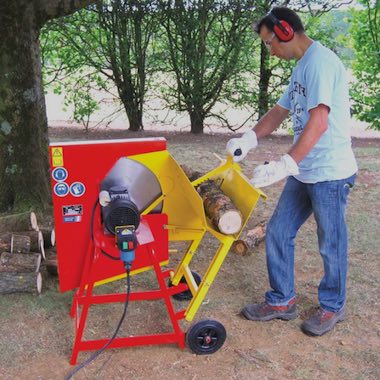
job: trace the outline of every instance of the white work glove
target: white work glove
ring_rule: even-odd
[[[289,154],[285,154],[285,155],[281,157],[280,161],[272,161],[267,164],[260,165],[255,168],[253,172],[253,176],[250,182],[253,186],[258,187],[263,187],[268,186],[283,179],[284,178],[291,175],[295,175],[299,174],[299,169],[297,164],[294,160]]]
[[[242,161],[250,150],[256,148],[258,146],[256,133],[252,130],[248,130],[239,138],[235,138],[231,139],[227,142],[226,149],[228,153],[232,156],[234,161],[237,162]]]

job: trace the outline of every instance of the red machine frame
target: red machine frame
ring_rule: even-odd
[[[152,234],[152,238],[138,247],[139,255],[145,255],[145,262],[149,262],[153,268],[160,288],[148,291],[130,292],[128,301],[154,300],[163,299],[173,328],[172,332],[126,337],[116,337],[106,348],[112,348],[159,344],[177,344],[181,349],[185,348],[185,334],[180,327],[179,320],[184,318],[186,309],[175,311],[172,302],[171,297],[188,289],[187,283],[182,283],[172,287],[168,285],[171,270],[162,270],[160,263],[160,257],[156,255],[156,249],[168,249],[168,234],[158,230],[167,223],[167,216],[163,214],[151,214],[142,217],[141,223],[148,232]],[[89,308],[94,305],[122,302],[126,302],[127,293],[119,293],[94,295],[93,290],[96,280],[94,276],[98,266],[102,264],[102,250],[109,252],[115,251],[114,237],[105,235],[101,227],[100,214],[98,205],[94,218],[94,239],[89,245],[84,268],[79,289],[75,293],[70,314],[75,320],[75,339],[70,364],[75,365],[80,351],[101,349],[108,343],[109,338],[90,340],[82,340]],[[160,240],[154,239],[160,234]]]

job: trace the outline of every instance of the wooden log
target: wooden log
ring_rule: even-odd
[[[30,239],[30,251],[35,252],[40,252],[41,246],[43,243],[43,233],[40,231],[32,230],[34,231],[16,231],[18,232],[13,235],[19,235],[28,236]]]
[[[11,250],[10,248],[11,253],[28,253],[30,252],[31,240],[29,236],[23,235],[12,234],[11,241]]]
[[[41,253],[32,253],[28,254],[4,252],[0,254],[0,272],[16,272],[20,273],[25,272],[38,272],[40,268],[41,262]]]
[[[243,256],[247,255],[264,240],[266,232],[266,222],[262,222],[256,226],[252,229],[243,232],[239,239],[234,242],[231,248],[231,251],[239,255]]]
[[[0,234],[0,252],[5,251],[10,251],[10,247],[11,239],[12,234],[9,231],[8,233],[4,233]]]
[[[42,277],[40,272],[10,273],[5,272],[0,274],[0,294],[7,294],[23,292],[34,293],[40,294],[42,289]]]
[[[57,261],[56,248],[54,247],[52,247],[46,250],[46,259],[45,263],[47,272],[52,275],[58,275],[58,265]]]
[[[242,226],[243,219],[241,213],[234,205],[230,198],[224,194],[216,182],[212,180],[206,180],[197,187],[197,190],[203,200],[204,209],[207,216],[211,221],[215,228],[217,228],[221,233],[230,235],[239,232]]]
[[[55,245],[55,235],[54,228],[40,228],[40,232],[42,233],[44,244],[44,248],[49,248]]]
[[[38,226],[36,214],[33,212],[24,212],[26,213],[13,214],[0,217],[0,232],[12,232],[30,230],[38,230]]]

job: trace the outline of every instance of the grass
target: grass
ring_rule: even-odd
[[[312,218],[301,228],[296,243],[296,277],[300,317],[290,322],[278,321],[259,323],[244,320],[238,314],[244,303],[261,302],[268,285],[264,243],[248,256],[228,255],[195,319],[208,318],[219,320],[227,329],[227,341],[220,351],[211,356],[196,356],[187,349],[183,351],[172,345],[138,347],[108,351],[80,375],[77,379],[122,379],[133,375],[134,379],[155,380],[177,377],[187,380],[207,378],[222,380],[281,379],[372,380],[380,378],[378,280],[380,276],[380,221],[378,208],[380,188],[380,147],[362,143],[355,151],[361,170],[350,196],[347,215],[350,232],[350,267],[348,279],[348,319],[326,336],[314,339],[303,335],[299,328],[303,318],[317,305],[317,289],[322,271],[315,231],[315,224]],[[1,296],[0,309],[0,379],[49,379],[63,378],[69,368],[68,362],[73,342],[73,326],[69,313],[73,292],[58,292],[56,278],[45,276],[43,293],[39,296],[18,294]],[[168,144],[171,152],[178,162],[188,164],[201,171],[211,170],[219,162],[212,154],[215,150],[220,156],[228,137],[171,135]],[[131,303],[122,332],[135,334],[143,333],[144,329],[160,331],[169,325],[165,308],[158,302],[146,304]],[[120,305],[97,308],[91,314],[86,336],[111,335],[121,315]],[[258,205],[250,222],[252,226],[269,218],[277,201],[282,185],[278,184],[265,190],[269,198]],[[274,157],[287,148],[275,139],[264,141],[255,154],[250,156],[241,168],[249,176],[254,162],[260,162],[269,151]],[[217,247],[214,238],[206,237],[195,256],[191,268],[203,275]],[[133,278],[133,290],[157,287],[151,271]],[[103,286],[101,292],[124,291],[125,283],[121,281]],[[171,256],[172,266],[181,258],[184,247],[176,243],[180,249],[179,254]],[[180,321],[185,331],[191,322]],[[84,353],[80,356],[83,361],[88,355]],[[176,308],[184,305],[174,301]]]

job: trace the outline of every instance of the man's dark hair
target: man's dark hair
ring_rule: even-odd
[[[274,7],[271,12],[277,19],[285,21],[292,27],[294,32],[304,32],[304,27],[300,18],[297,13],[290,9],[285,7]],[[254,30],[259,34],[263,25],[264,25],[271,31],[273,31],[275,25],[272,19],[267,14],[257,22],[254,26]]]

